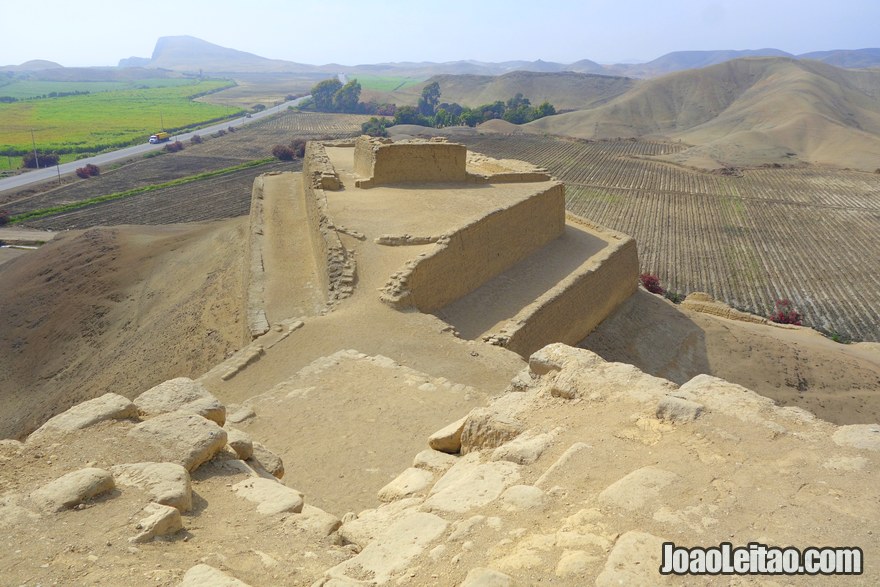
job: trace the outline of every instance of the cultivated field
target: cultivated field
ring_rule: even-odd
[[[231,84],[230,81],[191,81],[185,85],[176,85],[117,91],[100,91],[88,94],[4,103],[0,103],[0,153],[23,153],[33,148],[33,140],[40,152],[78,153],[95,152],[114,146],[123,146],[136,142],[145,141],[150,134],[161,128],[178,129],[222,118],[237,112],[229,107],[193,101],[195,96],[221,89]]]
[[[335,138],[356,135],[367,117],[354,115],[320,114],[289,111],[279,116],[260,121],[219,137],[204,136],[204,143],[195,145],[188,143],[182,152],[137,159],[117,167],[104,169],[99,176],[86,180],[72,179],[60,186],[0,194],[0,208],[9,211],[12,216],[36,210],[54,207],[139,188],[147,188],[174,180],[184,180],[196,175],[225,169],[270,156],[273,145],[288,143],[295,138]],[[249,211],[252,182],[259,174],[277,170],[299,171],[302,164],[298,161],[287,163],[273,161],[262,165],[180,185],[171,186],[38,219],[24,221],[23,225],[55,230],[117,224],[161,224],[226,218],[245,214]]]
[[[493,156],[522,159],[545,167],[567,184],[567,207],[574,212],[636,237],[643,271],[657,274],[666,288],[682,293],[704,291],[734,306],[766,316],[777,298],[790,298],[812,327],[860,340],[880,341],[880,273],[880,175],[809,167],[744,170],[741,177],[703,173],[645,158],[672,153],[683,148],[677,144],[630,141],[587,142],[530,136],[463,138],[471,149]]]

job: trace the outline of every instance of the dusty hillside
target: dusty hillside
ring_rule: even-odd
[[[596,108],[547,118],[526,125],[537,131],[587,138],[632,137],[659,137],[681,141],[696,146],[674,157],[679,162],[714,167],[722,165],[751,165],[763,163],[804,161],[873,170],[880,159],[880,106],[876,98],[880,93],[880,73],[869,71],[847,71],[822,63],[780,58],[752,58],[732,61],[710,67],[673,74],[645,82],[624,95]]]
[[[569,72],[547,73],[517,71],[498,76],[482,75],[436,75],[422,84],[411,86],[393,96],[399,103],[416,104],[425,85],[436,81],[441,87],[441,102],[453,102],[472,107],[501,100],[506,101],[520,92],[535,105],[548,101],[559,110],[592,108],[623,94],[635,86],[637,82],[630,78]]]
[[[243,220],[239,219],[214,223],[155,227],[97,228],[63,234],[37,251],[13,259],[0,266],[0,362],[4,367],[0,372],[0,437],[16,437],[28,432],[53,415],[76,403],[111,391],[129,397],[156,383],[178,376],[198,376],[242,343],[243,330],[241,312]]]
[[[875,343],[839,344],[807,328],[795,329],[729,319],[674,305],[661,297],[641,290],[579,345],[595,352],[606,360],[631,364],[652,375],[682,384],[700,374],[709,374],[746,387],[785,406],[796,406],[807,410],[823,420],[839,424],[868,424],[880,421],[880,402],[876,393],[880,386],[880,345]]]

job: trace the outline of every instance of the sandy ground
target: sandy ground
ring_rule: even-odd
[[[102,228],[67,232],[43,247],[0,265],[0,363],[5,367],[0,372],[0,437],[17,437],[30,431],[47,418],[76,403],[111,391],[131,397],[158,383],[177,376],[197,376],[242,345],[243,321],[242,287],[244,220],[240,219],[206,224]]]
[[[646,372],[681,384],[703,372],[737,383],[773,399],[781,405],[795,405],[808,410],[825,420],[839,424],[880,423],[880,346],[869,343],[847,345],[839,344],[809,329],[786,329],[768,325],[745,323],[684,309],[640,289],[635,295],[580,344],[608,360],[633,364]]]

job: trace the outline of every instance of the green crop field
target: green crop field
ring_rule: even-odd
[[[397,91],[409,86],[415,85],[422,82],[425,78],[402,77],[392,76],[381,76],[359,75],[355,77],[353,75],[351,79],[356,79],[361,85],[362,89],[385,92],[390,92]]]
[[[79,92],[95,93],[100,92],[193,85],[193,79],[177,78],[159,78],[131,81],[56,81],[24,80],[14,79],[7,82],[0,81],[0,98],[8,97],[20,100],[44,96],[48,98],[51,94]]]
[[[190,81],[186,84],[112,91],[104,91],[80,95],[5,103],[0,103],[0,157],[7,160],[0,163],[0,169],[8,166],[7,152],[19,155],[32,148],[32,132],[38,151],[64,153],[88,153],[145,141],[149,135],[163,128],[170,130],[181,129],[220,119],[237,113],[238,109],[195,101],[195,97],[230,86],[231,82],[220,80]],[[139,80],[138,85],[146,86],[152,85]]]

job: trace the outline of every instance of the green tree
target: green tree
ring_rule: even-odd
[[[523,106],[530,107],[531,105],[529,99],[524,97],[522,93],[517,93],[513,98],[509,99],[506,104],[507,109],[515,110]]]
[[[537,119],[556,114],[556,110],[554,106],[548,102],[545,101],[535,108],[533,119],[537,120]]]
[[[310,92],[314,101],[316,111],[329,112],[333,110],[334,104],[334,94],[344,86],[337,78],[331,78],[320,82],[311,88]]]
[[[420,114],[419,110],[412,106],[402,106],[397,109],[394,118],[394,124],[411,124],[429,126],[431,121],[426,117]]]
[[[339,88],[333,95],[333,109],[338,112],[354,113],[358,111],[358,106],[361,89],[361,86],[358,81],[354,79]]]
[[[422,94],[418,103],[418,112],[424,116],[433,116],[436,111],[441,93],[440,87],[438,82],[432,82],[423,88]]]
[[[388,137],[387,127],[389,122],[386,118],[371,117],[369,121],[362,124],[362,133],[374,137]]]

